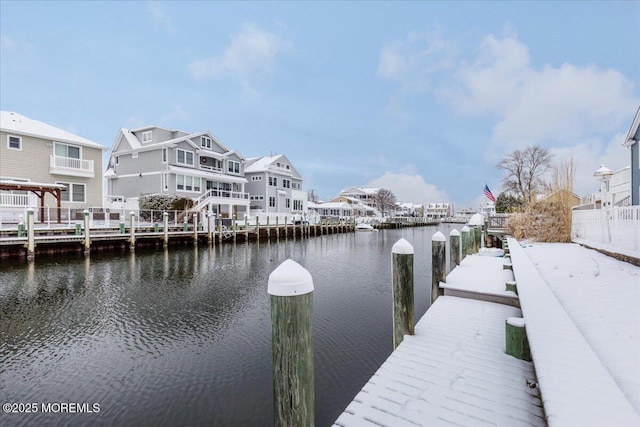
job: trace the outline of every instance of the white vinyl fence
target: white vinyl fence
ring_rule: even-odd
[[[572,225],[572,238],[612,245],[624,249],[636,251],[640,251],[640,206],[630,206],[626,207],[615,207],[602,209],[582,210],[573,210]]]

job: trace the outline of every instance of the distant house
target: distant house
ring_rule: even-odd
[[[250,158],[245,161],[244,169],[245,177],[247,181],[246,190],[250,195],[250,208],[253,213],[263,212],[268,213],[282,213],[303,214],[306,209],[307,194],[302,191],[302,178],[296,169],[285,155],[280,155]]]
[[[448,203],[428,203],[426,209],[425,216],[429,219],[438,220],[446,218],[451,216],[451,205]]]
[[[424,216],[424,209],[423,205],[406,202],[400,202],[402,203],[397,203],[395,211],[397,216],[414,217],[420,217]]]
[[[381,217],[382,215],[377,209],[366,204],[361,201],[361,200],[350,197],[344,196],[339,196],[329,201],[335,203],[347,203],[351,205],[352,211],[352,216],[363,217]]]
[[[541,196],[537,201],[541,203],[565,203],[572,208],[581,204],[581,200],[579,196],[572,192],[562,189],[552,193]]]
[[[101,206],[103,198],[102,169],[102,156],[106,147],[72,133],[24,116],[14,112],[2,111],[0,117],[0,206],[17,208],[27,206],[35,207],[40,206],[39,214],[40,220],[44,220],[45,212],[49,212],[52,220],[61,220],[56,207],[85,209],[94,206]],[[55,209],[45,211],[45,205]]]
[[[624,146],[630,149],[631,160],[630,164],[631,174],[631,205],[640,205],[640,124],[640,106],[637,111],[630,129],[625,139]]]
[[[309,210],[316,212],[322,219],[326,219],[345,220],[353,216],[353,212],[350,204],[345,202],[335,202],[319,203],[315,203],[309,202]]]
[[[380,189],[378,188],[351,187],[348,187],[340,192],[340,196],[343,196],[358,200],[366,205],[377,209],[377,205],[375,197]]]
[[[210,132],[189,133],[177,130],[171,130],[155,126],[148,126],[132,130],[120,129],[114,142],[105,176],[107,183],[108,198],[112,200],[135,199],[144,194],[174,194],[195,199],[197,208],[208,208],[222,218],[238,217],[248,213],[250,201],[246,188],[247,181],[244,176],[244,166],[245,158],[235,150],[230,150]]]

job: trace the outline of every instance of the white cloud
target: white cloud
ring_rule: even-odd
[[[445,202],[449,201],[449,196],[444,192],[440,190],[433,184],[427,183],[422,176],[411,172],[411,169],[408,173],[403,172],[399,173],[387,172],[381,176],[368,182],[364,187],[377,188],[385,188],[393,192],[399,202],[407,202],[423,204],[438,202]]]
[[[273,70],[277,56],[291,48],[293,43],[273,33],[267,32],[251,24],[244,24],[238,32],[231,34],[229,44],[220,55],[192,62],[189,67],[193,77],[199,80],[210,78],[233,77],[247,78],[252,75],[265,73]]]
[[[419,91],[424,92],[431,87],[432,76],[440,71],[451,67],[456,50],[454,43],[443,38],[440,31],[435,30],[427,34],[410,33],[405,39],[387,43],[381,50],[377,74],[380,78],[400,82],[400,92]]]
[[[153,1],[149,0],[147,3],[147,10],[151,19],[155,26],[167,32],[171,33],[175,33],[176,31],[175,27],[173,26],[170,18],[165,12],[157,1]]]
[[[444,94],[454,107],[464,114],[494,117],[492,143],[506,151],[534,144],[549,146],[579,143],[585,139],[597,136],[608,138],[621,127],[638,104],[633,81],[615,70],[601,68],[591,65],[583,67],[571,64],[563,64],[558,67],[547,65],[538,69],[531,65],[527,47],[514,36],[499,38],[490,34],[484,38],[471,64],[462,64]]]

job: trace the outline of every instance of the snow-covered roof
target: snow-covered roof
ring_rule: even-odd
[[[6,111],[0,111],[0,131],[34,137],[60,142],[72,143],[83,146],[104,150],[107,148],[97,143],[64,130],[60,129],[48,124],[35,120],[14,112]]]
[[[634,118],[632,125],[628,132],[624,142],[622,146],[629,147],[638,142],[634,137],[638,132],[639,127],[640,129],[640,107],[639,107]]]
[[[301,179],[300,175],[287,157],[283,154],[276,155],[250,158],[245,161],[245,167],[244,169],[245,173],[256,173],[269,171],[292,176],[293,177]],[[281,166],[278,167],[279,162]]]
[[[315,203],[312,202],[308,203],[308,208],[333,209],[352,209],[351,205],[345,202],[335,202],[319,203]]]
[[[373,195],[377,193],[380,189],[381,188],[376,188],[354,187],[348,187],[340,192],[341,195],[346,194],[356,194],[360,193]]]

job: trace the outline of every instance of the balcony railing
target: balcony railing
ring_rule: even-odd
[[[0,206],[13,207],[30,207],[37,206],[38,201],[36,196],[32,194],[16,194],[4,193],[0,195]]]
[[[50,155],[50,173],[52,174],[69,175],[74,176],[89,177],[93,178],[95,176],[94,171],[94,161],[90,160],[80,159]]]

